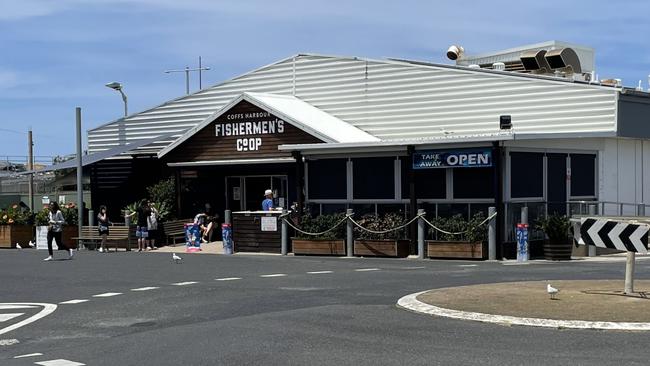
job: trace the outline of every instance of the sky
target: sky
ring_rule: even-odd
[[[185,91],[184,73],[164,74],[164,70],[197,67],[199,55],[211,70],[203,73],[204,88],[298,53],[312,53],[373,58],[393,57],[452,64],[445,56],[446,47],[453,44],[463,45],[467,54],[478,54],[551,40],[558,40],[596,48],[596,73],[602,78],[620,78],[626,86],[636,87],[639,79],[647,90],[650,71],[650,20],[650,2],[645,0],[598,1],[554,1],[519,2],[497,0],[483,1],[424,1],[330,0],[326,1],[260,0],[0,0],[0,157],[27,155],[27,132],[30,127],[34,134],[34,155],[45,157],[70,154],[75,152],[75,107],[82,107],[84,149],[87,130],[122,117],[123,106],[120,94],[104,86],[111,81],[121,82],[128,97],[129,114],[142,111],[183,95]],[[198,91],[198,75],[191,77],[190,91]]]

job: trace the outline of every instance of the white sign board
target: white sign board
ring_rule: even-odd
[[[277,226],[277,218],[273,216],[269,217],[263,216],[261,218],[261,231],[271,231],[275,232],[278,231]]]
[[[36,229],[36,245],[37,249],[47,249],[47,238],[48,226],[37,226]],[[53,240],[52,246],[54,250],[58,250],[58,246],[56,242],[56,240]]]

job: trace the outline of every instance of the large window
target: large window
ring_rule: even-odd
[[[379,157],[377,158],[357,158],[353,159],[353,195],[354,199],[395,199],[395,183],[394,164],[395,158],[391,157]]]
[[[446,173],[447,169],[441,168],[435,169],[414,169],[416,185],[415,184],[416,196],[419,199],[446,199]],[[402,196],[403,199],[408,199],[410,195],[409,178],[409,171],[408,160],[404,157],[401,161],[401,174]]]
[[[520,198],[543,197],[543,153],[512,152],[510,155],[511,161],[511,167],[510,171],[511,179],[511,198]]]
[[[596,195],[595,191],[596,181],[595,165],[596,155],[586,154],[570,154],[571,168],[571,190],[570,192],[571,196],[584,197],[593,197]]]
[[[308,162],[308,195],[310,200],[319,199],[346,199],[347,193],[347,159],[325,159],[323,160],[312,160]]]
[[[489,198],[494,198],[494,181],[493,168],[455,168],[453,171],[453,195],[455,199],[466,199]]]

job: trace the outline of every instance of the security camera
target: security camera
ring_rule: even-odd
[[[446,56],[451,60],[456,60],[462,57],[464,53],[464,48],[461,46],[453,45],[448,48]]]

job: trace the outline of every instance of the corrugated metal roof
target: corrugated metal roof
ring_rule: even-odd
[[[556,133],[562,134],[605,133],[616,131],[616,102],[618,89],[541,77],[436,64],[312,55],[297,55],[154,108],[102,126],[88,132],[88,143],[90,152],[102,151],[128,142],[171,132],[172,137],[138,148],[138,152],[157,153],[191,128],[205,120],[243,92],[266,93],[293,96],[384,141],[432,138],[449,134],[466,135],[498,132],[499,115],[510,114],[517,132],[533,134]]]
[[[196,126],[190,129],[173,143],[159,152],[158,157],[163,156],[211,123],[240,102],[244,100],[282,119],[300,129],[326,142],[333,143],[352,143],[381,141],[379,139],[351,125],[316,108],[293,96],[264,93],[256,93],[248,92],[242,94],[233,100]]]

